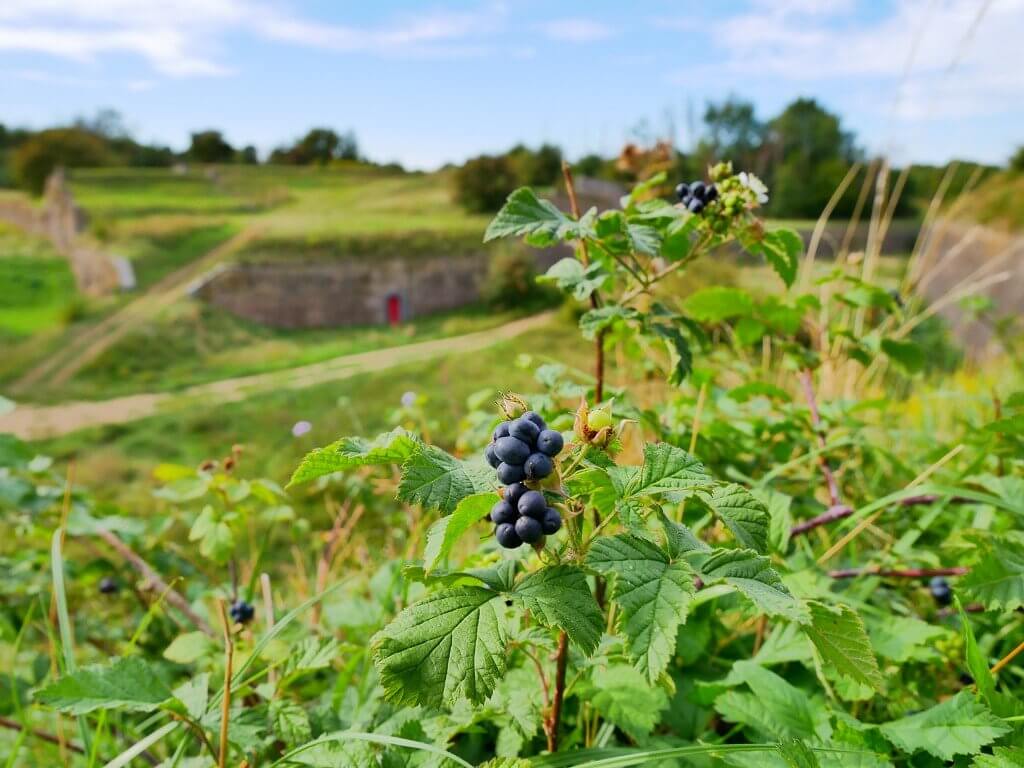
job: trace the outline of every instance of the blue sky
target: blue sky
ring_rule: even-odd
[[[685,149],[707,100],[735,94],[753,101],[764,119],[798,96],[813,96],[838,113],[868,151],[888,153],[896,162],[943,162],[954,157],[1001,163],[1024,138],[1024,73],[1019,50],[1024,41],[1024,0],[732,0],[711,2],[483,0],[422,2],[323,0],[1,0],[0,17],[0,122],[41,127],[110,106],[120,111],[137,137],[184,148],[191,130],[217,126],[234,144],[255,143],[263,152],[316,124],[355,130],[364,152],[374,159],[428,168],[520,142],[558,142],[573,156],[594,151],[611,154],[639,131],[652,137],[671,136]]]

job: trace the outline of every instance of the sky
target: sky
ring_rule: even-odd
[[[714,2],[483,0],[374,0],[0,0],[0,123],[40,128],[108,108],[119,110],[136,138],[185,149],[190,131],[219,128],[234,145],[254,144],[263,152],[294,139],[313,125],[355,131],[362,152],[374,160],[427,169],[482,153],[503,151],[515,143],[559,143],[571,157],[593,152],[615,154],[627,140],[670,137],[683,149],[693,145],[705,104],[733,95],[752,101],[763,120],[776,114],[795,97],[812,97],[837,114],[869,153],[885,153],[895,162],[941,163],[955,157],[1001,164],[1024,139],[1024,0],[718,0]]]

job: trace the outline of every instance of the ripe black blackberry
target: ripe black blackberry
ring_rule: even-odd
[[[929,586],[929,591],[936,604],[942,607],[949,606],[952,602],[953,593],[946,579],[940,576],[931,579]]]
[[[98,589],[101,594],[108,595],[117,593],[119,590],[119,584],[113,577],[104,577],[99,582]]]
[[[706,206],[718,198],[718,190],[714,184],[706,184],[700,180],[689,183],[680,183],[676,188],[676,195],[682,205],[693,214],[698,215],[704,210]]]
[[[550,508],[541,492],[528,489],[523,481],[541,481],[554,472],[554,460],[564,447],[564,439],[559,432],[549,429],[540,415],[532,411],[528,411],[521,416],[501,424],[493,431],[491,443],[485,448],[484,455],[489,465],[495,469],[499,480],[505,487],[503,499],[492,508],[490,518],[496,527],[495,532],[499,545],[513,550],[524,543],[532,544],[557,531],[561,525],[561,518],[556,509]]]
[[[255,610],[253,606],[247,602],[241,599],[236,599],[231,605],[229,609],[229,615],[234,622],[240,624],[245,624],[251,621],[254,617]]]

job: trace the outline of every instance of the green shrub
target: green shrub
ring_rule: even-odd
[[[15,150],[11,158],[12,174],[17,185],[36,195],[42,194],[47,179],[54,169],[60,166],[67,168],[101,166],[111,163],[113,159],[104,141],[92,133],[77,128],[45,130],[34,135]]]
[[[484,155],[469,160],[461,167],[456,170],[454,178],[456,201],[470,212],[481,213],[497,211],[502,205],[510,193],[520,184],[513,164],[508,156],[490,156]]]

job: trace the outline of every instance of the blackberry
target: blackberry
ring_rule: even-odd
[[[489,519],[496,526],[495,534],[499,544],[506,548],[516,548],[525,543],[535,543],[542,540],[547,531],[556,532],[561,528],[561,519],[556,510],[549,508],[543,494],[526,486],[523,481],[539,482],[552,474],[555,469],[554,458],[564,449],[564,439],[560,433],[550,429],[539,414],[533,411],[527,411],[517,418],[500,424],[492,431],[492,439],[483,452],[488,464],[495,469],[498,479],[505,488],[500,501],[494,505],[489,514]]]
[[[542,525],[539,521],[531,517],[522,516],[515,522],[515,533],[524,543],[531,544],[538,542],[544,536]]]
[[[689,183],[680,183],[676,188],[676,194],[679,201],[685,208],[695,215],[701,214],[709,204],[718,199],[718,188],[713,184],[706,184],[699,180]]]
[[[103,577],[98,584],[98,589],[101,594],[108,595],[117,593],[120,587],[117,581],[111,577]]]
[[[929,591],[936,604],[942,607],[949,606],[952,602],[953,593],[946,579],[940,576],[931,579],[929,583]]]
[[[253,606],[244,600],[238,599],[231,604],[229,611],[229,615],[234,622],[240,624],[245,624],[249,622],[254,618],[255,610]]]

